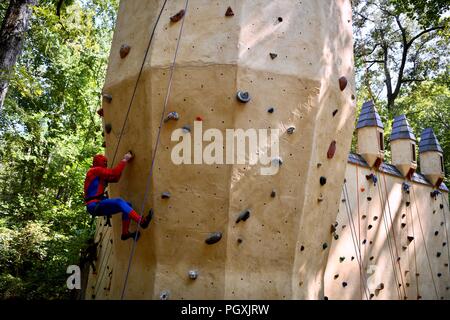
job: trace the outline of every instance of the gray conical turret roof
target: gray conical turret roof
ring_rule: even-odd
[[[362,106],[361,112],[358,121],[356,128],[359,129],[365,127],[369,127],[373,126],[377,127],[384,128],[383,124],[379,115],[376,110],[375,106],[372,100],[365,102]]]
[[[410,139],[416,141],[416,138],[407,120],[405,115],[404,114],[394,118],[394,119],[391,136],[390,137],[390,141],[392,141],[400,139]]]
[[[420,153],[428,151],[436,151],[442,153],[443,153],[443,151],[434,133],[432,128],[427,128],[422,131],[421,135],[421,139],[419,145],[419,151]]]

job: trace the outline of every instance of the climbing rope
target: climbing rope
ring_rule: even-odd
[[[362,268],[364,268],[362,255],[361,254],[361,228],[360,223],[361,225],[360,218],[361,220],[360,212],[359,193],[359,187],[358,170],[358,166],[354,166],[356,167],[356,185],[357,211],[358,231],[358,247],[359,255],[361,259]],[[360,285],[361,301],[362,299],[362,291],[361,282],[360,280]],[[361,271],[361,275],[360,276],[362,281],[362,273]]]
[[[381,206],[382,210],[381,214],[383,219],[388,245],[389,252],[391,260],[393,271],[394,278],[395,282],[395,288],[396,288],[399,300],[402,300],[401,296],[401,292],[398,286],[398,279],[397,272],[395,264],[395,258],[393,252],[390,233],[388,226],[386,215],[386,210],[384,205],[385,201],[383,197],[380,185],[381,183],[377,185],[377,189],[379,194],[380,204],[380,208]],[[378,172],[377,175],[378,180],[380,180],[378,176]]]
[[[167,107],[171,91],[174,71],[177,58],[185,21],[189,2],[189,0],[186,0],[184,11],[184,17],[181,24],[173,60],[171,67],[170,74],[167,91],[163,107],[163,109],[161,113],[160,122],[154,149],[153,152],[151,165],[149,173],[147,179],[146,188],[143,199],[141,207],[141,212],[144,212],[145,205],[150,189],[151,180],[152,176],[157,152],[160,140],[161,129],[162,129],[164,119],[165,111]],[[128,265],[126,274],[124,284],[121,295],[121,300],[123,300],[127,284],[132,261],[135,253],[135,249],[137,240],[138,232],[140,228],[140,223],[137,224],[137,230],[135,238],[133,242],[132,248],[128,262]],[[160,15],[161,15],[164,8],[165,1],[161,10]]]
[[[414,220],[412,212],[411,206],[409,206],[410,219],[411,221],[412,229],[413,245],[414,260],[415,272],[416,285],[417,299],[420,297],[420,293],[419,288],[420,288],[419,281],[419,272],[417,266],[417,257],[416,248],[415,233]],[[411,197],[409,194],[409,198],[411,204]],[[407,213],[408,211],[408,207],[406,207],[407,209]]]
[[[413,185],[411,185],[411,190],[413,195],[414,203],[416,208],[416,212],[419,224],[422,237],[424,245],[426,255],[429,267],[436,296],[437,299],[439,299],[439,297],[436,285],[434,278],[433,272],[429,256],[426,242],[423,230],[419,213],[414,190]]]
[[[400,257],[397,244],[395,233],[395,229],[391,211],[390,206],[389,195],[388,195],[386,179],[384,174],[380,173],[381,174],[383,178],[386,197],[387,204],[388,208],[388,216],[391,223],[394,243],[395,253],[398,259],[397,261],[400,272],[400,277],[401,283],[403,290],[405,299],[407,298],[405,284],[402,271]]]
[[[110,238],[107,243],[108,244],[110,249],[106,259],[105,258],[104,259],[105,255],[102,257],[100,265],[98,267],[99,276],[96,278],[98,279],[96,282],[94,290],[95,292],[95,297],[97,297],[97,295],[105,274],[106,268],[109,262],[109,260],[113,251],[113,246],[110,241],[112,239]],[[106,250],[108,248],[107,246]]]
[[[132,95],[127,111],[118,140],[113,157],[111,165],[114,167],[114,164],[120,143],[122,139],[124,130],[134,101],[136,95],[137,89],[147,58],[150,49],[153,42],[154,34],[167,2],[167,0],[165,0],[160,11],[151,33],[143,60],[134,87]]]
[[[366,296],[366,299],[369,300],[370,292],[369,288],[367,286],[367,282],[363,272],[363,268],[362,257],[359,255],[358,246],[357,234],[352,212],[351,207],[349,201],[348,192],[347,188],[346,181],[344,181],[343,190],[345,202],[346,210],[350,226],[353,245],[355,250],[355,253],[359,268],[360,272],[360,281],[363,281],[363,284],[365,284],[365,288],[364,292]]]

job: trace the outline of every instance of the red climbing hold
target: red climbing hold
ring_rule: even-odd
[[[234,16],[234,13],[231,7],[228,7],[226,12],[225,15],[225,16],[229,17]]]
[[[175,22],[174,23],[179,21],[183,18],[185,14],[185,10],[180,10],[179,12],[171,17],[170,18],[171,22]]]
[[[332,141],[330,145],[327,153],[327,157],[328,159],[332,159],[334,157],[336,150],[336,141]]]
[[[201,116],[197,116],[196,119],[196,121],[203,121],[203,118]]]
[[[347,77],[341,76],[343,77],[339,78],[339,86],[341,91],[345,90],[345,89],[347,86],[348,82],[346,78]]]
[[[125,44],[123,44],[120,49],[120,55],[121,59],[124,59],[129,53],[131,49],[131,47]]]

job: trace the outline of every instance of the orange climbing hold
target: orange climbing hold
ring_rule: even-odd
[[[170,18],[171,22],[175,23],[176,22],[180,21],[184,16],[185,14],[185,10],[183,9],[181,10],[176,14],[171,17]]]

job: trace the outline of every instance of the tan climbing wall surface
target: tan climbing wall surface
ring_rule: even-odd
[[[128,117],[127,112],[152,29],[165,1],[149,0],[121,0],[104,91],[113,100],[103,99],[104,123],[111,126],[111,132],[105,135],[107,155],[112,162],[120,136],[122,136],[115,163],[130,149],[137,155],[125,171],[119,184],[110,185],[110,196],[129,200],[140,214],[154,208],[155,217],[148,230],[143,231],[134,253],[124,299],[272,299],[323,298],[323,274],[331,241],[328,226],[335,221],[342,182],[352,135],[355,108],[351,19],[351,8],[349,0],[321,1],[256,0],[231,1],[189,0],[184,18],[173,23],[169,18],[185,8],[185,0],[167,1],[159,20]],[[216,164],[174,165],[171,159],[172,148],[178,143],[170,140],[173,130],[187,126],[194,127],[194,119],[202,117],[203,132],[215,127],[225,134],[225,129],[280,129],[280,156],[283,162],[276,175],[260,175],[260,165]],[[114,270],[108,293],[98,293],[95,298],[120,298],[133,241],[120,241],[120,216],[113,217],[113,253],[108,262]],[[180,120],[163,123],[147,199],[143,201],[169,82],[170,92],[165,114],[176,111]],[[222,240],[212,245],[206,245],[205,240],[211,232],[222,232]],[[239,89],[249,93],[251,100],[244,104],[235,99]],[[237,216],[247,209],[251,213],[247,220],[236,223]],[[119,53],[124,44],[130,47],[128,55],[122,58]],[[189,279],[188,271],[198,271],[196,280]],[[97,276],[91,277],[90,285],[102,280]],[[161,199],[162,192],[170,192],[170,199]],[[235,15],[224,15],[230,7]],[[289,127],[296,127],[292,134],[286,133]],[[326,178],[326,183],[321,184],[320,177]],[[175,57],[175,69],[170,68]]]
[[[406,181],[404,178],[384,172],[371,171],[368,167],[348,163],[346,174],[346,182],[343,187],[339,212],[336,222],[333,226],[334,236],[325,274],[325,295],[330,299],[432,299],[437,300],[450,298],[449,289],[450,281],[448,264],[449,260],[448,240],[449,224],[448,192],[441,190],[439,195],[432,198],[430,194],[435,189],[421,177],[421,182]],[[366,179],[373,173],[377,180],[375,185],[373,179]]]

